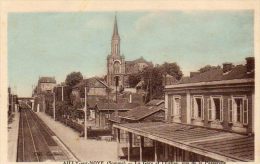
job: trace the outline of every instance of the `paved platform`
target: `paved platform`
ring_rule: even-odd
[[[11,162],[16,162],[17,152],[18,137],[19,125],[20,114],[18,112],[14,112],[13,114],[13,118],[10,119],[12,119],[10,123],[8,123],[8,161]]]
[[[44,113],[40,112],[36,113],[49,127],[56,135],[67,147],[80,161],[91,161],[95,160],[112,161],[117,161],[117,143],[115,142],[102,141],[92,140],[84,140],[84,138],[83,137],[79,137],[79,133],[61,123],[62,122],[55,121],[49,116]]]

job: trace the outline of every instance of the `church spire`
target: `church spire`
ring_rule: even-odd
[[[117,21],[117,17],[115,14],[114,24],[113,35],[113,39],[115,37],[119,37],[118,30]]]
[[[116,56],[120,55],[120,37],[118,31],[117,21],[117,17],[115,14],[114,26],[112,39],[111,44],[111,52],[112,56]]]

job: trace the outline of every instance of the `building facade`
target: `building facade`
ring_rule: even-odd
[[[37,94],[39,94],[46,91],[51,92],[52,92],[54,87],[55,87],[56,83],[55,77],[39,77],[37,88]]]
[[[179,84],[175,85],[166,86],[166,91],[165,96],[168,102],[166,120],[169,122],[177,122],[219,129],[246,134],[254,133],[254,122],[253,118],[254,114],[254,66],[250,65],[253,58],[248,58],[245,65],[230,66],[233,64],[227,63],[222,64],[224,69],[218,68],[193,75],[191,77],[179,82]]]
[[[138,123],[118,124],[113,127],[117,129],[117,142],[121,145],[120,134],[128,132],[127,156],[127,160],[132,161],[140,160],[163,161],[183,161],[188,162],[209,161],[242,162],[254,161],[254,104],[255,91],[254,76],[254,58],[250,57],[246,59],[246,64],[234,66],[230,63],[224,63],[222,68],[216,68],[200,73],[192,73],[190,77],[186,77],[177,83],[172,85],[165,86],[165,122],[161,123]],[[138,154],[133,154],[133,136],[140,136],[140,144]],[[147,138],[153,140],[153,145],[146,147],[143,140]],[[152,155],[147,153],[147,149],[152,153]]]

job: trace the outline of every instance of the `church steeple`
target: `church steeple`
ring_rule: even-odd
[[[118,30],[117,22],[117,18],[115,14],[114,24],[113,35],[113,39],[115,37],[119,37]]]
[[[120,37],[118,31],[117,21],[117,17],[115,14],[114,25],[113,34],[111,44],[111,52],[112,56],[116,56],[120,55]]]

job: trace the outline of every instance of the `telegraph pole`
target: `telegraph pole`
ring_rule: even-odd
[[[55,117],[56,113],[55,110],[56,112],[55,105],[55,92],[53,92],[53,98],[54,96],[53,105],[53,116],[55,122],[56,118],[55,119],[56,115]]]
[[[62,103],[64,100],[63,89],[63,85],[62,88]]]
[[[84,135],[85,133],[84,137],[86,141],[87,139],[87,88],[85,85],[85,104],[84,109],[85,115],[84,128]]]
[[[118,101],[118,93],[117,89],[119,81],[119,77],[117,76],[115,77],[116,83],[116,109],[115,114],[117,119],[118,117],[118,103],[117,105]]]

